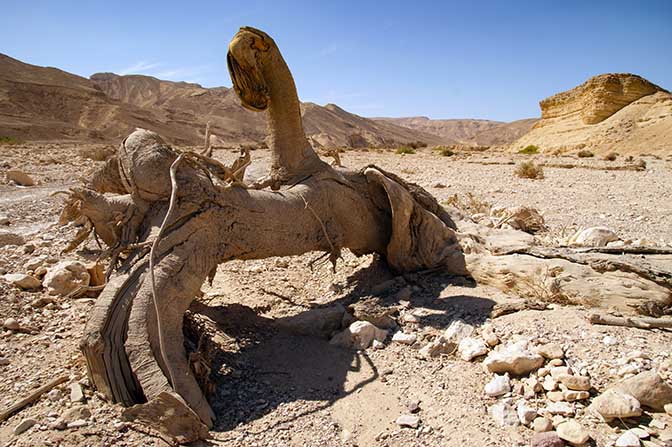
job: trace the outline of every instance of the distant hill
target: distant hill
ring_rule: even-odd
[[[543,151],[572,151],[586,148],[600,152],[613,151],[624,154],[659,153],[672,154],[672,96],[669,92],[639,76],[625,73],[599,75],[572,89],[549,97],[540,102],[542,118],[529,132],[510,145],[511,150],[518,150],[528,145],[537,145]]]
[[[511,143],[531,129],[537,119],[526,119],[515,121],[509,123],[489,120],[467,119],[430,119],[426,117],[405,117],[403,118],[373,118],[380,122],[387,122],[412,129],[437,135],[445,139],[465,144],[484,146],[492,146],[505,145]]]
[[[88,79],[54,68],[34,66],[0,54],[0,134],[31,140],[118,141],[138,126],[156,131],[172,142],[178,144],[202,144],[206,123],[210,122],[215,144],[226,145],[261,143],[266,136],[265,114],[251,112],[241,106],[233,90],[223,87],[205,88],[197,84],[166,81],[147,76],[137,75],[120,76],[112,73],[97,73]],[[387,123],[381,123],[352,114],[334,105],[324,107],[305,102],[302,106],[306,133],[316,144],[343,147],[386,146],[391,147],[413,141],[437,144],[444,142],[441,137]]]

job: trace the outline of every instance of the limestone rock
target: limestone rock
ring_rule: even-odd
[[[89,285],[90,280],[90,276],[85,265],[78,261],[73,261],[69,260],[60,262],[49,269],[43,281],[43,285],[51,295],[56,295],[65,296],[81,287],[85,287]]]
[[[32,276],[19,273],[15,273],[13,274],[5,274],[3,278],[8,282],[13,285],[24,290],[31,290],[39,288],[41,285],[40,281],[36,278]]]
[[[462,359],[466,361],[470,361],[476,358],[484,355],[488,353],[488,348],[483,340],[470,337],[468,337],[461,340],[458,346],[458,351]]]
[[[538,417],[534,419],[532,426],[534,431],[538,433],[552,431],[553,427],[552,421],[545,417]]]
[[[349,326],[349,328],[337,334],[331,339],[330,343],[334,345],[345,347],[352,347],[356,349],[365,349],[371,346],[374,339],[380,342],[384,341],[387,336],[387,331],[378,328],[369,322],[365,321],[356,321]]]
[[[665,405],[672,402],[672,387],[665,382],[655,370],[643,372],[616,384],[612,388],[630,395],[637,399],[642,406],[650,408],[656,411],[663,411]]]
[[[25,240],[23,236],[17,233],[12,232],[4,230],[0,230],[0,247],[9,246],[17,246],[25,244]]]
[[[496,423],[500,427],[515,426],[519,425],[519,421],[517,413],[508,403],[504,402],[499,402],[490,407],[490,413]]]
[[[526,404],[528,403],[522,400],[518,402],[516,409],[520,423],[524,425],[528,425],[534,421],[537,416],[537,411]]]
[[[565,400],[571,402],[588,399],[590,397],[590,393],[587,391],[583,391],[567,390],[563,392],[564,401]]]
[[[82,386],[78,383],[73,383],[69,385],[70,391],[70,398],[71,402],[75,403],[78,402],[82,402],[85,400],[84,393]]]
[[[574,420],[569,420],[558,425],[557,429],[558,436],[562,439],[572,444],[577,445],[581,445],[586,443],[590,438],[589,434],[582,425]]]
[[[619,240],[619,238],[611,229],[604,227],[592,227],[583,230],[574,235],[570,240],[570,245],[575,245],[587,247],[604,247],[610,242]]]
[[[640,404],[637,399],[630,395],[614,389],[610,389],[593,399],[587,410],[598,414],[608,421],[615,418],[624,418],[640,416],[642,412]]]
[[[589,391],[591,388],[590,378],[585,376],[579,376],[567,374],[563,374],[558,377],[558,380],[570,390],[581,391]]]
[[[564,351],[561,345],[557,343],[549,343],[535,347],[535,352],[536,352],[545,358],[549,360],[556,359],[562,359],[564,356]]]
[[[68,409],[61,415],[61,419],[67,424],[71,423],[77,420],[85,420],[91,417],[91,411],[87,407],[83,405],[79,405]]]
[[[560,438],[556,432],[550,431],[535,433],[530,442],[530,447],[565,447],[565,442]]]
[[[508,393],[511,389],[511,385],[510,380],[508,374],[500,375],[495,374],[495,376],[490,382],[485,385],[485,392],[487,396],[496,397]]]
[[[488,346],[492,348],[499,344],[499,339],[495,333],[491,325],[487,325],[482,328],[481,333],[482,338],[483,338]]]
[[[521,344],[513,344],[497,351],[492,351],[485,359],[484,364],[488,371],[495,373],[503,373],[507,372],[516,375],[523,375],[537,369],[543,365],[544,359],[538,354],[530,352]]]
[[[22,421],[14,428],[14,434],[18,436],[28,430],[36,424],[37,422],[36,420],[31,418],[27,418],[27,419],[20,420]]]
[[[640,438],[631,430],[626,431],[616,440],[615,447],[640,447],[641,445]]]
[[[391,341],[407,345],[413,345],[418,337],[414,334],[407,334],[401,331],[397,331],[393,336]]]
[[[472,335],[475,330],[473,326],[468,324],[461,320],[456,320],[448,327],[444,333],[431,342],[426,345],[419,351],[420,355],[426,358],[436,357],[442,354],[451,354],[456,351],[461,340]]]
[[[573,405],[566,402],[554,402],[546,407],[546,411],[552,415],[571,416],[575,415],[575,410]]]
[[[418,415],[412,414],[406,414],[398,417],[395,423],[401,427],[417,428],[420,423],[420,419]]]
[[[29,175],[22,171],[17,169],[11,169],[6,172],[6,181],[12,181],[18,185],[25,186],[34,186],[35,182]]]

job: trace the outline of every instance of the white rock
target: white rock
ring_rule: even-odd
[[[475,330],[473,326],[468,324],[461,320],[456,320],[447,328],[445,332],[419,350],[419,354],[425,358],[430,358],[438,356],[442,354],[452,354],[456,351],[461,340],[472,335]]]
[[[378,328],[369,322],[365,321],[356,321],[343,331],[337,334],[331,339],[330,344],[346,347],[353,347],[356,349],[365,349],[372,345],[373,339],[383,342],[387,336],[387,331]]]
[[[507,372],[516,375],[523,375],[537,369],[543,365],[544,361],[543,357],[539,354],[533,353],[527,350],[524,344],[516,343],[505,347],[497,351],[492,351],[485,359],[484,364],[488,371],[495,373],[503,373]]]
[[[574,445],[581,445],[586,443],[590,438],[590,436],[583,426],[574,420],[569,420],[558,425],[556,430],[560,438]]]
[[[50,295],[56,295],[65,296],[81,287],[85,287],[89,285],[90,280],[90,276],[84,264],[78,261],[63,261],[50,268],[44,278],[43,283]]]
[[[495,397],[506,394],[511,391],[511,386],[510,379],[508,373],[503,375],[499,375],[495,374],[495,376],[490,382],[485,385],[485,392],[487,396]]]
[[[468,337],[461,340],[458,346],[458,351],[462,359],[466,361],[470,361],[475,358],[484,355],[488,353],[488,348],[483,340],[470,337]]]
[[[36,278],[32,276],[24,274],[18,273],[11,274],[6,274],[3,276],[4,280],[13,285],[24,290],[31,290],[39,288],[41,285],[40,281]]]
[[[488,346],[493,347],[497,346],[499,343],[499,339],[495,333],[491,325],[484,325],[481,330],[481,335],[484,340]]]
[[[475,328],[471,325],[466,323],[462,320],[456,320],[451,323],[442,336],[447,340],[453,342],[457,345],[463,339],[471,336],[475,332]]]
[[[573,405],[566,402],[555,402],[548,405],[547,404],[546,411],[553,415],[571,416],[575,414],[575,410]]]
[[[420,425],[420,420],[419,416],[412,414],[406,414],[398,417],[396,421],[396,424],[402,427],[416,428]]]
[[[571,375],[572,373],[570,368],[565,366],[557,366],[550,369],[550,373],[551,377],[557,381],[559,381],[560,377],[567,375]]]
[[[14,331],[20,329],[20,325],[16,319],[12,318],[8,318],[6,319],[5,319],[2,326],[6,329]]]
[[[630,395],[614,389],[610,389],[595,398],[587,409],[592,412],[600,415],[607,421],[617,418],[621,419],[640,416],[642,412],[640,403],[637,399]]]
[[[607,335],[602,339],[602,343],[608,346],[613,346],[618,344],[618,339],[612,336]]]
[[[537,416],[537,412],[534,408],[529,407],[525,401],[519,401],[517,405],[517,414],[520,422],[524,425],[528,425],[534,421]]]
[[[34,419],[30,418],[26,419],[23,419],[14,429],[14,433],[15,435],[19,435],[26,431],[35,425],[38,422]]]
[[[573,240],[571,244],[572,245],[591,247],[604,247],[610,242],[619,240],[619,238],[611,229],[604,227],[590,227],[578,233],[572,237]]]
[[[374,339],[371,346],[372,346],[373,349],[379,350],[384,348],[385,347],[384,343]]]
[[[618,447],[640,447],[641,445],[640,438],[630,430],[628,430],[621,435],[616,441],[615,446]]]
[[[418,337],[414,334],[407,334],[401,331],[397,331],[393,336],[391,341],[395,342],[408,345],[413,345]]]
[[[78,383],[73,383],[69,385],[70,391],[70,398],[71,402],[83,402],[85,399],[83,390],[80,384]]]
[[[500,402],[490,407],[490,413],[493,418],[498,426],[503,427],[512,426],[516,426],[520,423],[516,412],[508,403],[504,402]]]

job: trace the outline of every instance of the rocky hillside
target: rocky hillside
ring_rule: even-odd
[[[568,151],[585,148],[593,149],[597,151],[615,151],[621,153],[672,153],[672,96],[669,92],[639,76],[632,74],[603,74],[592,78],[579,86],[540,101],[542,118],[530,131],[512,144],[511,149],[516,150],[531,144],[539,146],[543,151],[553,150]]]
[[[0,136],[9,136],[27,140],[118,141],[138,126],[158,132],[170,141],[177,144],[201,144],[206,124],[210,122],[215,145],[257,144],[263,142],[266,135],[265,114],[250,112],[241,106],[233,90],[223,87],[205,88],[197,84],[166,81],[139,75],[120,76],[110,73],[95,74],[88,79],[53,68],[34,66],[0,54]],[[352,114],[332,105],[324,107],[305,102],[302,108],[306,132],[316,144],[341,147],[394,146],[414,141],[438,144],[445,142],[441,137],[388,123],[381,123]]]
[[[421,116],[419,117],[391,118],[374,118],[380,122],[387,122],[412,129],[437,135],[447,140],[452,140],[464,144],[487,146],[505,145],[511,143],[531,129],[538,119],[526,119],[510,122],[470,119],[442,119],[436,120]]]

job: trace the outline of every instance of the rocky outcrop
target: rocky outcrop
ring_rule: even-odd
[[[526,134],[510,145],[511,150],[518,150],[529,145],[536,145],[545,151],[554,150],[564,152],[588,148],[598,151],[615,151],[621,153],[646,153],[665,152],[670,150],[668,142],[672,136],[672,95],[664,89],[637,75],[631,74],[603,74],[591,78],[582,84],[572,89],[549,97],[540,102],[542,119]]]
[[[541,101],[542,120],[537,127],[541,127],[545,124],[544,120],[579,113],[584,124],[598,124],[624,107],[641,98],[665,90],[641,77],[633,74],[603,74],[594,77],[582,84],[568,91],[554,95]]]

